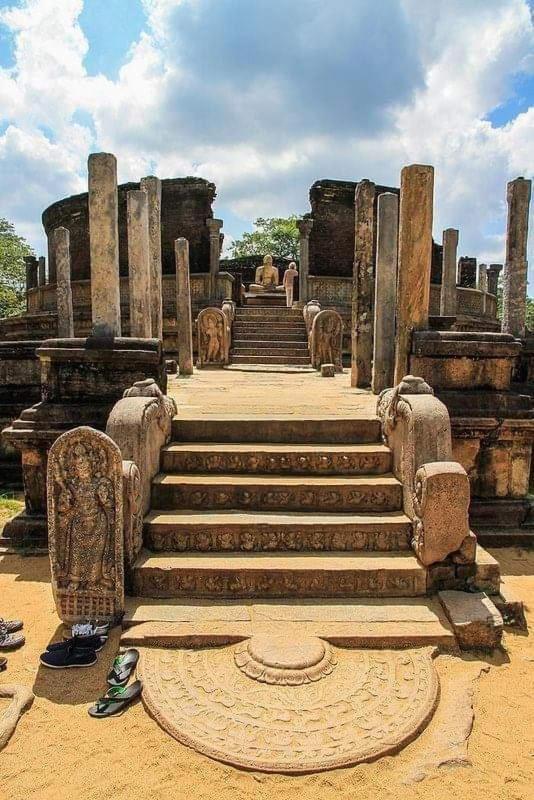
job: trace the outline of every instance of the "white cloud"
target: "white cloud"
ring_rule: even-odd
[[[147,28],[132,47],[116,81],[87,75],[84,65],[88,44],[78,22],[83,0],[20,0],[18,5],[0,12],[0,20],[14,35],[15,65],[0,71],[0,116],[8,127],[0,137],[0,180],[14,188],[1,210],[35,241],[39,211],[54,199],[84,189],[87,152],[94,148],[116,152],[122,181],[155,171],[163,177],[187,174],[201,175],[217,182],[219,205],[242,217],[307,211],[308,188],[316,178],[372,178],[380,183],[397,184],[403,163],[432,163],[436,169],[435,236],[450,225],[461,229],[460,251],[487,260],[503,260],[506,181],[520,174],[531,176],[534,171],[534,108],[522,113],[504,127],[493,127],[485,116],[509,97],[514,74],[532,69],[534,34],[527,0],[381,0],[329,0],[260,0],[247,4],[233,0],[142,0],[147,14]]]

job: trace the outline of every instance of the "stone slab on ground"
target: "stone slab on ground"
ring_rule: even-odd
[[[527,624],[524,605],[523,601],[509,585],[505,580],[501,581],[499,594],[491,598],[493,602],[503,618],[504,624],[509,627],[513,627],[522,630],[527,630]]]
[[[282,631],[292,639],[301,636],[317,636],[341,647],[399,648],[432,645],[448,651],[456,648],[456,640],[439,602],[431,598],[347,601],[312,600],[278,601],[227,602],[189,600],[159,601],[149,598],[128,598],[123,624],[127,628],[122,635],[122,644],[130,646],[156,645],[163,646],[199,646],[208,642],[227,643],[267,632]]]
[[[484,592],[471,593],[447,590],[439,592],[438,595],[447,616],[452,625],[461,648],[466,649],[477,648],[491,650],[500,645],[503,629],[503,618],[489,597]]]

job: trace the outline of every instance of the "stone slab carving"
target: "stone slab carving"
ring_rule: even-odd
[[[422,564],[428,565],[444,560],[447,556],[460,550],[465,542],[470,543],[468,510],[470,497],[469,480],[464,468],[458,463],[441,461],[425,464],[417,470],[415,477],[415,485],[413,502],[414,514],[414,532],[413,547]],[[463,559],[469,558],[464,549]],[[474,552],[469,560],[474,561]]]
[[[343,324],[341,316],[335,310],[322,310],[313,318],[310,339],[312,366],[319,370],[323,364],[334,364],[336,372],[342,372],[342,346]]]
[[[377,413],[381,421],[384,439],[393,452],[393,472],[403,485],[403,505],[405,513],[414,521],[414,548],[421,561],[426,565],[438,562],[461,549],[461,560],[465,563],[466,559],[474,560],[474,549],[468,546],[472,540],[469,529],[468,514],[470,495],[467,474],[461,465],[453,461],[449,413],[444,404],[433,396],[433,390],[423,379],[408,375],[396,387],[382,392],[377,403]]]
[[[202,310],[199,314],[197,320],[198,350],[197,368],[210,367],[224,367],[228,362],[229,345],[228,340],[228,324],[226,315],[218,308],[211,307]]]
[[[34,694],[28,687],[18,684],[4,684],[0,686],[0,698],[11,698],[11,702],[4,711],[0,715],[0,751],[4,748],[13,733],[20,718],[25,709],[29,708],[33,702],[34,698]]]
[[[142,648],[138,671],[144,687],[143,701],[151,714],[168,733],[184,744],[219,761],[250,769],[293,774],[322,771],[373,760],[398,750],[414,739],[429,721],[437,704],[439,685],[429,648],[398,651],[346,650],[330,647],[337,665],[320,679],[289,686],[259,681],[245,673],[240,666],[243,644],[199,650]],[[278,675],[284,671],[285,657],[277,670]]]
[[[172,421],[177,412],[175,400],[163,394],[154,380],[149,379],[136,383],[124,392],[124,398],[117,402],[110,413],[105,432],[119,447],[123,458],[134,462],[139,471],[142,517],[150,508],[150,495],[152,478],[160,469],[160,449],[170,440]]]
[[[79,427],[65,433],[54,442],[49,453],[47,475],[49,540],[53,592],[58,614],[63,621],[71,623],[90,619],[115,620],[121,616],[124,607],[123,480],[122,457],[118,446],[105,434],[88,427]]]

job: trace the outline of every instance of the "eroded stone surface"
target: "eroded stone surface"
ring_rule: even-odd
[[[316,681],[329,675],[337,664],[336,659],[329,644],[316,637],[308,637],[295,639],[286,635],[257,635],[235,647],[234,656],[235,663],[241,671],[253,680],[273,685],[299,685]]]
[[[432,716],[438,700],[438,678],[428,649],[401,651],[346,651],[332,648],[338,663],[331,673],[319,681],[293,686],[272,685],[252,680],[235,664],[235,653],[243,644],[233,646],[201,650],[142,649],[138,672],[144,686],[143,701],[160,725],[179,741],[210,757],[241,767],[270,772],[302,773],[319,771],[369,761],[396,751],[415,738]]]
[[[503,618],[491,600],[483,592],[473,593],[454,591],[443,591],[439,593],[439,598],[452,625],[459,643],[463,649],[477,648],[492,649],[499,645],[502,637],[503,627]]]

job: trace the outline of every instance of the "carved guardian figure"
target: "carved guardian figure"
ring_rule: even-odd
[[[202,310],[199,314],[197,320],[198,344],[198,368],[209,367],[224,367],[228,362],[229,345],[228,340],[228,324],[226,315],[218,308],[211,307]]]
[[[323,364],[334,364],[335,372],[342,372],[342,344],[343,324],[340,314],[333,310],[323,310],[314,316],[311,329],[310,344],[312,359],[312,366],[319,370]]]

